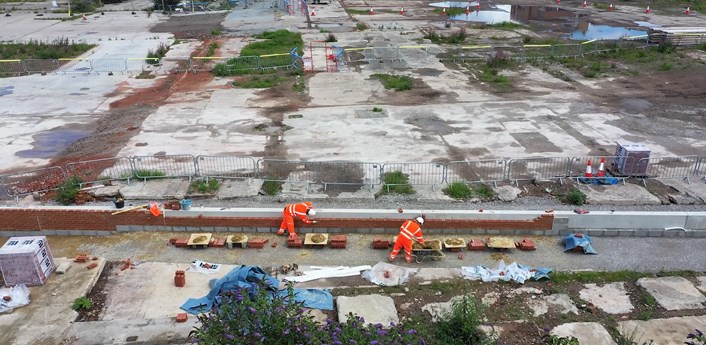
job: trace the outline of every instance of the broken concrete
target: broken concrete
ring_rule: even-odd
[[[661,200],[639,185],[628,183],[629,184],[605,185],[589,185],[577,184],[576,187],[586,195],[586,203],[593,205],[661,205]]]
[[[547,313],[551,307],[561,308],[559,313],[564,314],[571,313],[578,314],[578,310],[571,299],[567,294],[553,294],[551,295],[542,297],[541,299],[534,299],[527,301],[528,305],[533,312],[534,317],[540,316]]]
[[[584,300],[591,303],[603,311],[610,314],[621,314],[630,313],[634,308],[631,302],[628,294],[623,282],[615,282],[599,286],[596,284],[586,284],[584,289],[579,292],[579,297]]]
[[[259,193],[264,181],[260,179],[246,179],[242,180],[226,180],[222,182],[217,193],[217,198],[221,200],[225,200],[243,197],[257,196]]]
[[[109,186],[105,186],[92,189],[88,191],[89,194],[94,196],[95,197],[114,197],[120,195],[120,189],[123,187],[119,185],[113,185]]]
[[[662,307],[668,310],[699,309],[703,308],[706,301],[706,297],[700,292],[694,286],[689,280],[681,277],[661,277],[657,278],[640,278],[636,284],[646,289],[657,301]]]
[[[190,183],[188,180],[174,179],[155,179],[142,182],[133,182],[129,185],[120,188],[120,192],[125,200],[152,200],[175,199],[184,199],[185,195],[187,194]]]
[[[451,312],[454,303],[463,299],[463,296],[456,296],[445,302],[430,303],[422,306],[421,310],[429,313],[431,316],[433,322],[436,322],[441,319],[446,315]]]
[[[339,322],[345,322],[349,313],[362,317],[366,323],[376,324],[380,323],[384,326],[389,326],[390,322],[398,323],[399,319],[393,299],[387,296],[374,294],[372,295],[363,295],[351,297],[340,296],[336,298]]]
[[[128,344],[132,343],[141,344],[180,344],[187,343],[189,332],[199,324],[196,316],[190,315],[186,322],[176,323],[174,317],[154,319],[129,319],[114,321],[77,322],[72,324],[65,333],[63,338],[66,344],[79,345],[114,344]]]
[[[609,333],[601,324],[594,322],[582,322],[578,323],[569,323],[560,325],[551,330],[550,334],[560,337],[576,337],[579,341],[580,344],[602,345],[616,345]]]
[[[679,317],[663,319],[655,319],[644,321],[633,320],[618,322],[618,329],[621,334],[627,337],[634,335],[634,340],[636,344],[641,344],[652,341],[656,344],[682,344],[687,341],[687,335],[694,332],[694,329],[706,329],[706,316],[687,316],[685,317]]]
[[[699,284],[697,287],[700,291],[706,292],[706,276],[700,276],[702,277],[697,277]]]
[[[505,186],[501,186],[497,188],[495,188],[495,191],[499,200],[507,202],[510,202],[516,199],[522,191],[514,186],[507,185]]]

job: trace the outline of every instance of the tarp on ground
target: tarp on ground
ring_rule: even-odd
[[[10,288],[0,288],[0,313],[9,312],[16,308],[26,305],[30,303],[29,295],[30,295],[29,289],[24,284],[20,284]],[[2,297],[9,296],[11,300],[5,301]]]
[[[619,179],[617,178],[612,177],[609,173],[605,173],[605,177],[582,178],[578,178],[579,182],[584,184],[601,185],[615,185],[619,183]]]
[[[491,269],[481,265],[470,267],[461,267],[461,274],[464,279],[476,280],[480,279],[484,282],[505,281],[513,281],[522,284],[528,279],[539,280],[544,278],[549,279],[548,274],[553,270],[550,268],[534,268],[530,266],[518,264],[514,262],[507,266],[504,261],[500,260],[496,269]]]
[[[220,303],[222,292],[235,291],[246,288],[251,296],[255,296],[260,288],[265,288],[270,296],[278,295],[283,296],[287,295],[287,289],[280,289],[280,281],[267,274],[262,268],[255,266],[237,266],[223,277],[219,279],[213,279],[209,282],[211,287],[210,291],[206,296],[199,298],[190,298],[180,307],[185,311],[192,314],[197,314],[210,311],[214,304]],[[304,307],[325,310],[333,310],[333,298],[328,290],[314,289],[299,289],[295,288],[294,293],[295,301],[304,303]]]
[[[574,233],[568,235],[562,239],[562,243],[564,246],[564,252],[573,250],[578,247],[582,248],[584,253],[589,254],[599,254],[592,247],[592,241],[591,237],[585,234],[578,234]]]
[[[375,284],[382,286],[395,286],[405,284],[409,279],[410,268],[407,268],[383,262],[380,262],[368,270],[364,272],[361,277]]]

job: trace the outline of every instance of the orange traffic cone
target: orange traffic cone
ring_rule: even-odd
[[[446,15],[446,7],[443,7],[442,11],[442,15]]]
[[[687,9],[683,12],[687,15],[690,15],[690,7],[687,7]]]
[[[605,175],[605,158],[603,157],[601,157],[601,159],[598,172],[596,175],[596,177],[604,177]]]
[[[480,10],[481,5],[480,7],[480,1],[478,1],[476,7],[477,10]]]
[[[649,6],[647,6],[646,10],[645,8],[645,13],[649,14],[651,11]]]
[[[560,4],[560,0],[556,0],[556,3],[559,4]]]
[[[314,9],[312,9],[311,14],[311,16],[315,16],[316,14]]]
[[[401,7],[400,11],[400,15],[405,15],[405,12],[403,7]]]
[[[585,0],[582,4],[582,7],[585,7],[583,8],[587,7],[587,3]]]
[[[469,6],[467,6],[465,10],[465,14],[468,15],[469,15],[470,11]]]
[[[587,163],[587,165],[584,177],[589,178],[593,177],[592,169],[591,164],[590,158]]]
[[[373,7],[370,7],[369,15],[374,15],[374,12]]]
[[[151,214],[156,217],[160,216],[161,214],[158,203],[154,202],[152,202],[150,203],[150,207],[149,209]]]
[[[613,5],[612,2],[609,6],[608,11],[613,11]]]

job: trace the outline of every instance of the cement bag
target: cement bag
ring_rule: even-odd
[[[409,279],[410,268],[408,268],[382,262],[379,262],[369,270],[365,271],[362,275],[363,278],[377,285],[384,286],[395,286],[405,284]]]
[[[24,284],[20,284],[15,286],[11,288],[0,288],[0,313],[9,312],[16,308],[26,305],[30,303],[29,295],[30,293],[28,288]],[[3,296],[8,296],[12,299],[9,301],[5,301]]]

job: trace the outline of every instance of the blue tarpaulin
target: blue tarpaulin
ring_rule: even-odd
[[[564,246],[564,251],[570,251],[578,247],[583,248],[584,253],[591,254],[599,254],[591,247],[592,240],[589,235],[581,234],[575,234],[570,234],[563,238],[562,242]]]
[[[601,185],[614,185],[619,183],[619,179],[617,178],[612,177],[609,173],[605,173],[605,177],[580,178],[578,178],[578,181],[584,184]]]
[[[180,308],[191,314],[197,314],[210,311],[214,304],[220,303],[220,294],[229,291],[235,291],[241,289],[247,289],[253,297],[261,287],[266,289],[271,296],[277,294],[281,296],[287,296],[287,289],[279,290],[280,281],[268,275],[262,268],[255,266],[237,266],[223,277],[219,279],[214,279],[210,281],[211,290],[206,296],[199,298],[189,298]],[[294,292],[295,301],[304,303],[304,307],[325,310],[333,310],[333,298],[328,290],[314,289],[296,289],[295,287]]]

